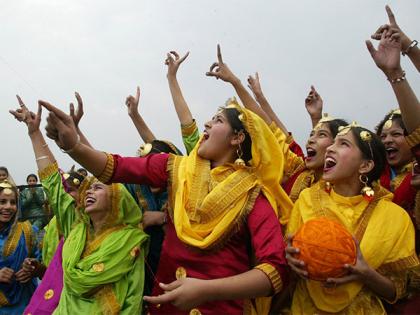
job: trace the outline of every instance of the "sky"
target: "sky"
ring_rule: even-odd
[[[393,10],[400,26],[411,39],[420,39],[419,19],[420,0],[395,1],[365,0],[298,0],[294,1],[272,0],[259,1],[243,0],[148,0],[91,1],[73,0],[0,0],[0,46],[1,151],[0,164],[6,166],[17,183],[24,184],[27,174],[37,172],[35,158],[25,125],[14,120],[7,110],[17,108],[15,95],[19,94],[30,109],[37,110],[37,100],[44,99],[68,112],[69,102],[75,102],[74,92],[78,90],[84,101],[85,115],[79,125],[96,149],[133,157],[142,142],[127,114],[125,99],[129,94],[134,94],[137,85],[141,87],[140,113],[158,138],[172,141],[183,150],[178,119],[174,110],[166,78],[165,56],[168,51],[175,50],[182,54],[190,50],[190,56],[179,69],[178,78],[188,104],[201,129],[203,125],[234,92],[231,86],[221,81],[206,77],[205,73],[216,58],[216,45],[220,42],[224,60],[245,85],[248,74],[259,72],[263,90],[278,115],[300,144],[304,146],[311,124],[303,103],[312,83],[324,99],[324,112],[373,128],[386,113],[397,106],[396,99],[383,73],[376,67],[363,42],[381,25],[388,21],[384,7],[388,3]],[[402,66],[413,89],[419,94],[420,77],[408,58],[402,58]],[[74,162],[58,149],[54,142],[47,140],[61,168],[68,170]],[[42,125],[43,133],[47,114],[44,110]]]

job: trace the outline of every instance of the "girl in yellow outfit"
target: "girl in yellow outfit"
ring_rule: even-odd
[[[312,314],[322,312],[346,314],[385,314],[380,298],[394,303],[404,294],[407,274],[410,269],[419,265],[414,246],[414,229],[410,218],[402,208],[391,202],[393,195],[378,185],[373,184],[374,197],[371,201],[361,191],[363,187],[368,187],[379,178],[385,163],[384,147],[376,135],[365,129],[353,124],[342,129],[337,136],[333,145],[329,147],[326,154],[323,180],[302,192],[293,209],[287,230],[288,234],[293,235],[308,220],[324,216],[338,221],[351,232],[359,244],[356,264],[344,266],[348,271],[347,275],[341,278],[330,278],[323,282],[310,280],[303,261],[297,260],[292,256],[300,250],[288,245],[286,257],[291,268],[301,277],[294,292],[291,310],[292,314]],[[326,181],[334,186],[329,186]]]

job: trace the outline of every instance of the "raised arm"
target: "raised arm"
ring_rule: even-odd
[[[229,68],[226,63],[223,62],[220,46],[221,45],[217,45],[217,55],[218,61],[213,63],[211,67],[209,72],[206,72],[206,75],[220,79],[231,84],[234,88],[241,101],[246,108],[252,111],[261,117],[267,124],[271,124],[272,120],[260,107],[244,86],[242,84],[239,78],[235,76],[233,72]]]
[[[79,127],[79,125],[80,121],[84,114],[83,104],[83,100],[78,92],[75,92],[75,96],[78,104],[77,110],[75,110],[74,105],[73,103],[70,103],[70,115],[72,118],[75,124],[78,134],[80,137],[80,141],[86,145],[90,147],[92,147],[91,145]]]
[[[323,101],[321,97],[316,90],[312,84],[311,89],[311,90],[305,100],[305,107],[310,117],[312,124],[312,128],[314,128],[322,117],[323,105]]]
[[[165,63],[168,67],[167,76],[168,82],[174,105],[179,120],[182,126],[186,126],[193,123],[193,117],[187,104],[182,93],[180,86],[177,79],[177,72],[180,66],[185,60],[188,57],[189,53],[188,51],[182,58],[176,51],[172,51],[167,54],[167,57]]]
[[[420,126],[420,106],[417,98],[410,86],[401,67],[400,61],[401,43],[401,37],[399,33],[393,33],[389,30],[384,30],[382,33],[380,42],[376,50],[370,40],[366,41],[367,47],[372,57],[378,68],[382,70],[390,83],[398,102],[405,126],[409,134],[413,132],[416,128]]]
[[[31,140],[33,148],[38,169],[40,171],[44,169],[55,162],[55,159],[46,142],[39,128],[41,119],[42,109],[41,105],[38,105],[38,109],[37,114],[31,113],[18,95],[17,94],[18,103],[19,101],[20,108],[15,111],[11,110],[9,111],[18,121],[23,122],[27,125],[28,130],[28,134]]]
[[[274,121],[277,126],[281,129],[283,133],[288,134],[288,131],[286,127],[275,113],[272,108],[268,101],[263,93],[261,86],[258,72],[256,72],[255,77],[249,76],[247,80],[248,82],[248,86],[251,90],[253,93],[256,100],[259,104],[264,112],[270,117],[271,121]]]
[[[420,71],[420,50],[418,47],[418,41],[412,40],[405,34],[397,23],[395,16],[392,11],[390,7],[387,5],[385,6],[388,17],[388,24],[383,25],[379,27],[377,31],[371,36],[372,39],[379,40],[381,39],[381,36],[384,30],[389,30],[393,33],[399,33],[401,37],[402,54],[408,56],[418,71]]]
[[[130,117],[138,132],[141,137],[145,143],[151,143],[156,138],[146,123],[143,119],[138,110],[138,106],[140,97],[140,87],[137,85],[136,96],[129,95],[126,99],[126,103],[129,117]]]

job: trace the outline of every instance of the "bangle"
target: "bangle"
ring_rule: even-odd
[[[405,71],[402,71],[402,73],[399,77],[393,78],[389,78],[388,76],[387,80],[392,84],[398,83],[402,82],[406,80],[406,75]]]
[[[75,145],[71,148],[67,150],[65,150],[61,148],[60,149],[63,153],[70,154],[72,153],[79,144],[80,142],[80,137],[81,136],[77,135],[77,140]]]
[[[44,155],[46,156],[41,156],[36,158],[36,162],[37,161],[44,159],[48,159],[48,156]]]
[[[418,41],[417,40],[413,40],[407,48],[406,50],[402,51],[402,55],[405,56],[408,54],[409,54],[410,50],[414,47],[418,45]]]

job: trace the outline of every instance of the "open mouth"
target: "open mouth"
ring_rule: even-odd
[[[324,172],[327,172],[331,170],[335,167],[337,163],[336,160],[331,157],[326,157],[324,165]]]
[[[394,159],[396,156],[398,152],[398,150],[392,147],[388,147],[390,148],[386,148],[386,152],[388,160],[389,159]]]
[[[90,196],[87,196],[85,199],[85,207],[87,207],[95,203],[96,201],[96,199]]]
[[[203,134],[203,139],[206,140],[209,138],[209,135],[207,131],[204,131]]]
[[[312,149],[314,148],[308,147],[307,148],[307,160],[310,160],[315,157],[317,153],[316,150]]]

